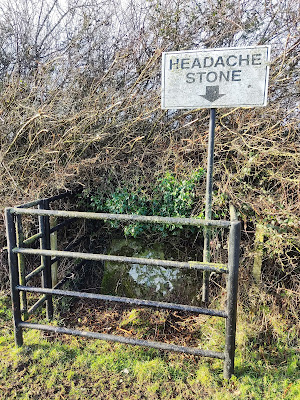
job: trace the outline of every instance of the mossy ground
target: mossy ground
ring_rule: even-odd
[[[260,342],[248,316],[240,311],[239,316],[235,374],[229,382],[224,380],[222,374],[222,361],[164,352],[70,336],[46,336],[40,332],[31,330],[24,333],[24,346],[19,349],[14,348],[9,297],[1,296],[0,381],[0,400],[19,399],[179,399],[287,399],[294,400],[300,398],[300,384],[299,353],[283,343],[284,332],[272,346]],[[141,320],[141,312],[126,312],[119,327],[135,329],[140,325],[142,336],[148,324]],[[207,339],[212,345],[219,335],[217,327],[212,326]]]

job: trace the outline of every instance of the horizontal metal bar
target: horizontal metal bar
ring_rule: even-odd
[[[70,211],[56,210],[48,210],[24,208],[11,208],[10,211],[16,214],[25,214],[45,216],[53,216],[71,218],[78,218],[98,220],[114,220],[134,222],[154,223],[165,224],[179,225],[194,226],[227,227],[231,226],[231,222],[223,220],[208,220],[193,218],[166,217],[152,216],[147,216],[139,215],[99,213],[85,212]]]
[[[53,196],[48,198],[43,199],[48,201],[51,202],[65,198],[73,196],[82,191],[82,188],[79,189],[81,190],[65,192],[58,195]]]
[[[27,208],[32,207],[38,205],[45,200],[49,202],[51,202],[68,197],[70,197],[79,193],[82,191],[82,188],[78,189],[80,190],[69,192],[65,192],[61,194],[57,195],[47,198],[35,200],[31,202],[26,203],[19,205],[15,206],[18,208]]]
[[[178,268],[192,269],[203,270],[212,272],[223,273],[228,273],[228,269],[226,264],[208,263],[193,261],[184,262],[167,260],[140,258],[111,255],[97,254],[77,252],[62,251],[52,250],[32,249],[20,248],[17,247],[12,250],[15,253],[28,254],[48,256],[53,256],[71,258],[91,260],[98,261],[105,261],[127,263],[148,265]]]
[[[37,200],[30,202],[15,206],[17,208],[26,208],[33,207],[40,204],[43,200],[44,199],[41,199]]]
[[[38,300],[34,304],[27,312],[28,315],[30,315],[34,313],[40,306],[44,304],[44,303],[47,299],[47,296],[45,295],[43,296]]]
[[[213,358],[224,359],[224,353],[220,352],[213,351],[170,344],[132,338],[94,332],[84,331],[54,326],[22,322],[18,324],[19,327],[24,328],[34,329],[46,331],[63,334],[74,335],[91,338],[94,338],[108,341],[124,343],[124,344],[137,345],[145,347],[155,348],[160,350],[164,350],[182,353],[195,355]]]
[[[152,301],[148,300],[131,298],[106,295],[84,292],[79,292],[63,290],[52,289],[44,288],[32,287],[17,285],[16,289],[20,291],[32,292],[46,294],[82,298],[115,302],[125,303],[127,304],[148,307],[162,308],[195,313],[200,314],[221,317],[226,318],[228,314],[224,311],[220,310],[215,310],[186,305],[171,303]]]
[[[25,281],[28,282],[30,280],[39,273],[45,269],[44,265],[41,265],[35,269],[27,275],[25,277]]]

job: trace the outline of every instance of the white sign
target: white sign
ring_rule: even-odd
[[[255,46],[257,47],[204,49],[172,52],[163,52],[162,57],[162,109],[186,109],[232,107],[244,107],[265,106],[267,102],[267,94],[271,46]]]

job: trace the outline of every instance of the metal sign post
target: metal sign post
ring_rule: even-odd
[[[208,147],[207,174],[206,186],[205,217],[206,220],[212,220],[212,197],[213,175],[213,163],[214,145],[215,127],[216,109],[212,108],[210,111],[209,136]],[[211,232],[209,227],[205,227],[204,232],[204,237],[203,262],[210,262],[210,242]],[[209,272],[205,271],[203,273],[202,298],[202,302],[207,303],[209,296]]]
[[[270,46],[254,46],[239,48],[227,48],[205,49],[169,52],[162,53],[162,89],[161,104],[163,109],[188,109],[211,108],[210,117],[207,172],[205,219],[210,220],[212,216],[212,200],[214,139],[216,108],[229,107],[244,107],[265,106],[267,102],[267,92],[269,72],[270,52]],[[205,227],[203,258],[206,262],[210,262],[210,229]],[[208,289],[209,273],[204,272],[203,280],[202,299],[204,303],[208,303]]]
[[[204,239],[203,262],[210,262],[210,245],[211,231],[208,220],[212,219],[213,164],[216,108],[227,107],[244,107],[265,106],[267,102],[267,95],[270,55],[270,46],[255,46],[257,47],[205,49],[185,51],[167,52],[162,54],[162,88],[161,105],[163,109],[187,109],[210,108],[210,115],[208,149],[205,213]],[[236,326],[237,296],[240,237],[240,222],[234,221],[229,237],[229,255],[230,275],[227,281],[227,291],[229,295],[227,301],[226,338],[225,351],[224,374],[225,379],[229,379],[234,371],[235,338]],[[203,271],[202,302],[208,305],[209,295],[209,271]]]

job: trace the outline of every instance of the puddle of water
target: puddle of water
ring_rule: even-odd
[[[105,262],[104,271],[101,287],[101,292],[105,294],[148,299],[160,301],[173,301],[181,303],[200,304],[199,296],[201,285],[201,275],[193,270],[184,270],[173,268],[168,268],[138,264],[128,264],[113,262]],[[119,255],[133,257],[163,259],[172,259],[166,245],[159,243],[152,244],[150,245],[141,240],[133,239],[113,239],[108,250],[108,254]]]

